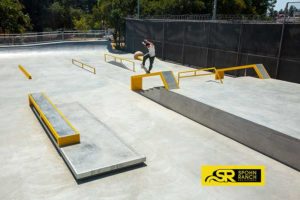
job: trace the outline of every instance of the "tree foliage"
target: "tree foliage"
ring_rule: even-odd
[[[21,32],[31,30],[30,21],[31,20],[33,31],[72,29],[84,30],[87,29],[99,29],[105,27],[110,27],[115,29],[114,34],[115,38],[120,38],[124,29],[124,17],[131,15],[136,15],[137,11],[137,0],[0,0],[1,28],[2,32]],[[141,16],[158,15],[173,15],[196,14],[209,14],[212,12],[213,0],[140,0],[140,12]],[[244,14],[255,15],[266,15],[268,10],[269,15],[274,14],[274,6],[277,0],[218,0],[217,14],[221,14],[240,15]]]
[[[17,0],[1,0],[0,3],[0,33],[21,33],[31,29],[31,25],[29,16],[23,12],[23,10],[24,6]]]

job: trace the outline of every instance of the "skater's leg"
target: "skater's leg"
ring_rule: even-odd
[[[150,62],[150,63],[148,71],[150,74],[150,72],[152,69],[155,57],[151,57],[149,58]]]
[[[145,65],[146,60],[150,57],[148,53],[143,56],[142,66],[144,67]]]

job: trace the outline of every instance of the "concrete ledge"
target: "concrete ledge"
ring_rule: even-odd
[[[199,123],[224,135],[247,146],[300,171],[300,140],[284,133],[269,128],[258,124],[227,112],[213,107],[182,95],[165,89],[161,87],[139,92],[139,93],[148,98],[174,111]]]
[[[137,152],[123,141],[108,127],[92,115],[91,113],[78,103],[67,104],[59,105],[60,108],[72,123],[74,123],[80,132],[80,144],[72,145],[63,147],[59,147],[56,142],[56,140],[48,127],[34,106],[32,109],[52,142],[64,160],[76,180],[80,180],[126,168],[138,165],[143,163],[146,161],[146,157],[137,153]]]

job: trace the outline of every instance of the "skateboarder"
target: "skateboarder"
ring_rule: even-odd
[[[143,57],[143,61],[141,67],[144,68],[145,68],[145,63],[148,58],[149,58],[150,63],[149,66],[148,70],[146,70],[146,73],[150,73],[152,69],[155,57],[155,48],[154,44],[145,39],[142,43],[148,50],[148,54],[147,52]]]

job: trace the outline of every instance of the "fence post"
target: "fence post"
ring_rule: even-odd
[[[165,52],[164,54],[165,48],[165,21],[161,22],[163,23],[163,33],[162,48],[162,59],[165,60]]]
[[[207,51],[206,62],[206,66],[208,67],[213,66],[211,67],[215,67],[215,63],[211,64],[213,63],[209,63],[209,59],[208,61],[209,57],[210,43],[211,28],[212,24],[211,22],[206,22],[206,23],[208,26],[208,30],[207,45]],[[213,53],[212,49],[211,52],[212,53]]]
[[[207,40],[206,55],[206,62],[205,67],[208,67],[208,61],[209,47],[208,49],[209,41],[209,32],[208,35]],[[204,23],[204,28],[206,33],[207,26],[210,27],[210,25],[206,22],[202,22]]]
[[[238,66],[240,62],[241,47],[242,36],[243,32],[243,23],[241,23],[239,37],[238,46],[237,53],[236,66]]]
[[[282,25],[281,36],[279,45],[279,49],[277,58],[277,62],[275,74],[275,78],[278,79],[279,71],[280,62],[282,47],[284,37],[285,23],[285,18]]]
[[[182,49],[182,58],[181,56],[182,61],[182,65],[184,65],[184,63],[185,59],[184,61],[185,55],[184,57],[185,53],[185,42],[186,28],[186,22],[182,22],[183,24],[183,34]]]

